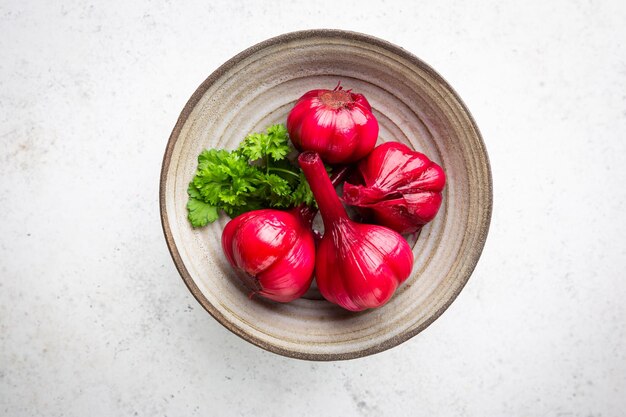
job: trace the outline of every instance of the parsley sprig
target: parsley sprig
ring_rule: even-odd
[[[234,151],[211,149],[202,151],[198,157],[198,167],[195,175],[188,188],[189,199],[187,205],[189,220],[193,227],[201,227],[217,220],[221,210],[232,218],[247,211],[264,208],[290,208],[301,204],[314,205],[314,199],[307,182],[299,168],[286,157],[293,151],[290,145],[287,131],[284,125],[278,124],[267,128],[266,133],[250,133]]]

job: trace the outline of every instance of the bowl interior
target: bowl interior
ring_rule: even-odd
[[[168,143],[161,180],[161,206],[164,231],[174,260],[187,285],[201,304],[217,319],[235,333],[268,350],[293,357],[324,360],[345,359],[374,353],[396,345],[421,331],[445,310],[461,290],[476,264],[485,240],[491,212],[491,181],[487,157],[481,138],[468,112],[448,84],[428,66],[402,49],[369,36],[339,31],[307,31],[284,35],[259,44],[241,53],[222,66],[198,88],[183,111]],[[304,92],[317,88],[333,88],[339,80],[345,89],[365,94],[380,124],[379,142],[396,140],[424,153],[444,168],[448,180],[441,209],[435,220],[425,227],[417,240],[411,240],[415,261],[412,275],[384,307],[359,313],[351,313],[320,299],[313,294],[285,305],[255,298],[251,300],[226,261],[220,246],[221,232],[228,220],[225,216],[210,226],[197,230],[191,228],[186,218],[187,186],[195,172],[198,154],[205,148],[235,148],[245,135],[274,123],[284,123],[293,104]]]

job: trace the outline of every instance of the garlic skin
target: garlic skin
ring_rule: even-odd
[[[356,223],[349,218],[332,185],[319,155],[313,152],[304,152],[299,157],[300,165],[315,197],[324,223],[324,234],[318,245],[316,255],[316,275],[317,285],[322,295],[329,301],[351,311],[359,311],[384,305],[392,296],[399,285],[407,279],[411,272],[413,264],[413,254],[409,245],[401,235],[386,227],[375,225]]]
[[[315,262],[315,243],[310,226],[311,216],[300,214],[304,208],[296,208],[289,211],[266,209],[251,211],[236,217],[227,224],[222,233],[222,247],[227,259],[245,285],[255,294],[279,302],[289,302],[302,296],[308,289],[312,281]]]
[[[365,185],[354,185],[347,182],[344,184],[342,200],[347,204],[360,208],[365,216],[378,224],[389,227],[402,234],[415,233],[435,217],[442,203],[442,191],[445,187],[446,177],[442,168],[425,155],[397,142],[387,142],[378,146],[366,157],[359,162],[358,169]]]
[[[369,153],[374,147],[378,137],[379,125],[366,98],[361,94],[353,93],[349,90],[344,90],[339,85],[333,90],[318,89],[307,92],[298,100],[288,116],[287,123],[287,128],[291,141],[299,151],[314,151],[319,153],[324,162],[331,164],[341,164],[357,161]]]
[[[359,311],[384,305],[392,296],[400,284],[406,280],[411,273],[413,262],[413,255],[406,241],[397,233],[387,227],[340,221],[325,234],[317,249],[316,276],[318,288],[327,300],[351,311]]]

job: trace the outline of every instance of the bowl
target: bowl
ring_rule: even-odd
[[[163,160],[160,184],[160,206],[163,231],[175,265],[191,293],[214,318],[238,336],[262,348],[289,357],[312,360],[342,360],[370,355],[398,345],[422,331],[448,308],[467,282],[478,260],[486,240],[492,209],[491,173],[486,150],[475,122],[463,102],[446,81],[424,62],[400,47],[369,35],[337,30],[310,30],[284,34],[254,45],[230,59],[210,75],[193,94],[182,111],[169,139]],[[296,100],[306,91],[317,88],[333,88],[339,80],[345,89],[365,94],[380,124],[379,142],[396,140],[424,153],[444,168],[448,179],[441,208],[436,218],[422,230],[418,238],[410,241],[414,255],[414,269],[409,278],[383,307],[358,313],[348,312],[324,300],[312,290],[303,298],[284,304],[248,297],[248,292],[234,275],[221,250],[221,232],[229,219],[224,214],[219,220],[205,228],[194,230],[186,219],[187,187],[196,170],[198,154],[205,148],[234,148],[249,132],[262,131],[270,124],[283,123]]]

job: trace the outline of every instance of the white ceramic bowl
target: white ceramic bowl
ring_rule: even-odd
[[[405,50],[377,38],[357,33],[333,30],[313,30],[285,34],[253,46],[227,61],[204,81],[185,106],[167,144],[161,173],[160,204],[163,229],[173,259],[185,283],[195,297],[212,316],[237,335],[267,350],[291,357],[314,360],[348,359],[368,355],[393,347],[417,334],[441,315],[461,291],[477,263],[487,235],[492,207],[492,188],[488,157],[478,130],[468,110],[447,82],[426,64]],[[221,231],[229,219],[225,216],[204,229],[193,230],[187,220],[187,187],[195,172],[198,154],[205,148],[234,148],[247,133],[264,130],[267,125],[283,122],[296,99],[306,91],[317,88],[333,88],[340,79],[343,87],[366,95],[380,123],[380,142],[397,140],[425,153],[444,168],[447,178],[443,204],[435,220],[425,227],[417,240],[412,241],[415,262],[412,275],[384,307],[358,313],[348,312],[313,295],[287,304],[279,304],[257,298],[251,300],[226,261],[220,246]]]

